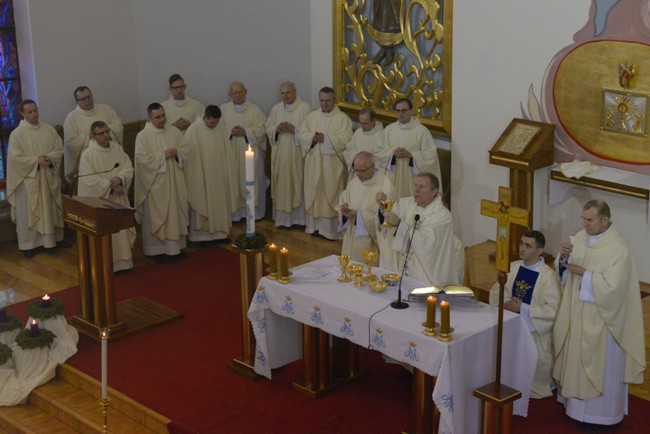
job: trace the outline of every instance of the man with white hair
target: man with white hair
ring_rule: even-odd
[[[246,185],[245,152],[250,148],[254,152],[255,166],[255,219],[264,219],[266,203],[266,192],[267,182],[264,165],[266,146],[265,116],[257,105],[247,100],[247,90],[242,82],[236,81],[229,86],[229,96],[232,101],[222,104],[220,108],[223,116],[222,121],[229,135],[230,141],[239,165],[239,187],[244,198],[246,194]],[[246,207],[241,207],[233,213],[232,220],[238,221],[246,217]]]
[[[271,156],[271,195],[273,202],[273,219],[277,227],[283,226],[288,227],[294,225],[305,225],[304,199],[303,188],[303,171],[304,165],[302,151],[298,137],[298,128],[310,111],[310,106],[299,98],[294,83],[287,81],[280,84],[280,95],[282,100],[273,107],[266,121],[266,131],[272,151]]]

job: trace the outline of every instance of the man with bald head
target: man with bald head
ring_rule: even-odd
[[[367,151],[374,155],[377,162],[378,167],[385,167],[388,151],[383,135],[383,126],[381,122],[377,121],[375,111],[371,108],[367,107],[359,110],[358,120],[360,128],[355,131],[351,140],[347,143],[344,155],[347,166],[351,168],[354,157],[361,151]]]
[[[304,165],[302,151],[298,137],[298,128],[310,111],[310,106],[299,98],[294,83],[287,81],[280,84],[280,95],[282,100],[273,107],[266,122],[266,131],[272,149],[271,158],[271,195],[273,202],[273,218],[276,226],[305,225],[303,185],[303,171]]]
[[[185,92],[187,87],[183,78],[180,74],[172,74],[169,79],[169,89],[171,94],[170,98],[161,104],[165,110],[167,122],[178,129],[179,129],[183,135],[189,126],[203,115],[204,107],[202,103],[185,95]]]
[[[378,192],[383,192],[388,199],[395,199],[392,184],[382,168],[377,170],[374,157],[369,151],[362,151],[353,158],[353,169],[356,175],[349,183],[346,189],[341,193],[337,208],[339,212],[340,222],[339,231],[344,232],[342,254],[351,256],[353,260],[362,261],[362,249],[378,249],[377,236],[377,224],[376,217],[379,204],[376,202]]]
[[[255,219],[264,219],[266,202],[266,190],[267,182],[264,165],[266,146],[265,116],[257,105],[247,100],[247,90],[242,82],[236,81],[229,85],[229,96],[231,101],[221,105],[222,121],[228,133],[234,153],[239,165],[239,187],[244,198],[246,194],[245,152],[249,147],[254,152],[255,164],[255,197],[256,201],[255,212]],[[233,221],[238,221],[246,217],[246,208],[242,207],[234,212],[232,217]]]

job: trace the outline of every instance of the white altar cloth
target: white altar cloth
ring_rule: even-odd
[[[441,414],[440,433],[477,433],[479,429],[480,400],[472,395],[473,389],[494,382],[497,312],[495,307],[469,299],[451,300],[451,326],[455,329],[452,343],[443,343],[422,333],[426,312],[425,304],[411,302],[408,309],[396,310],[387,305],[397,297],[397,288],[389,286],[383,294],[373,293],[368,287],[354,288],[352,283],[343,284],[336,281],[340,274],[337,257],[333,255],[292,269],[292,283],[285,285],[266,278],[261,278],[248,312],[256,339],[255,372],[271,379],[271,369],[285,365],[301,358],[301,324],[306,324],[365,347],[373,349],[437,378],[432,397]],[[502,383],[522,392],[522,397],[514,402],[514,414],[527,416],[529,394],[536,362],[535,342],[520,315],[505,311],[503,333]],[[428,285],[405,277],[402,287],[403,296],[413,288]],[[381,275],[384,271],[373,266],[373,274]],[[438,308],[437,322],[441,316]]]

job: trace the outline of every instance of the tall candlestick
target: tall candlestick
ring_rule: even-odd
[[[284,246],[280,251],[280,275],[284,277],[285,277],[289,276],[288,265],[288,257],[289,251]]]
[[[37,321],[33,319],[30,326],[30,334],[29,332],[30,337],[37,337],[39,334],[39,329]]]
[[[436,303],[437,299],[433,296],[429,296],[427,299],[427,312],[426,327],[429,328],[434,328],[435,326],[436,307]]]
[[[108,333],[108,329],[105,328],[100,330],[101,346],[101,396],[103,400],[107,399],[107,343],[109,334]]]
[[[51,304],[51,302],[50,298],[48,294],[46,294],[42,297],[41,306],[43,308],[49,308]]]
[[[440,303],[441,317],[441,325],[440,332],[447,334],[451,332],[450,319],[450,305],[448,301],[443,301]]]
[[[249,143],[248,150],[245,151],[245,167],[246,189],[246,233],[247,237],[253,237],[255,233],[255,155]]]
[[[269,273],[276,273],[277,271],[277,258],[278,248],[275,244],[271,243],[269,246],[268,251]]]
[[[1,309],[0,307],[0,322],[6,322],[7,320],[7,315],[6,310],[3,306]]]

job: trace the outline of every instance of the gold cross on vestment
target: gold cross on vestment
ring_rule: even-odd
[[[496,251],[496,270],[507,272],[509,271],[510,257],[509,245],[510,233],[510,225],[515,224],[523,226],[528,226],[528,221],[529,211],[521,208],[512,207],[511,203],[512,193],[511,189],[499,186],[498,202],[492,202],[485,199],[481,200],[481,214],[487,216],[492,217],[497,219]]]

